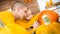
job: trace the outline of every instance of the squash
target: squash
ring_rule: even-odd
[[[15,24],[8,25],[8,29],[9,27],[14,33],[15,34],[29,34],[29,33],[26,29],[21,26],[18,25],[14,23]]]
[[[29,34],[28,31],[25,31],[27,30],[22,27],[14,23],[8,25],[2,24],[1,24],[0,28],[1,26],[0,30],[0,34]],[[0,23],[1,23],[1,22],[0,21]]]
[[[39,14],[37,14],[28,22],[17,20],[16,19],[16,23],[24,27],[25,28],[30,28],[32,24],[33,26],[34,22],[38,20],[38,18]]]
[[[5,34],[6,33],[6,34],[10,34],[11,33],[11,34],[31,34],[34,31],[34,29],[31,30],[31,31],[28,31],[23,27],[15,23],[15,19],[14,19],[14,16],[9,12],[7,11],[0,12],[0,19],[5,25],[3,25],[6,26],[6,27],[0,29],[0,34]],[[7,27],[7,28],[6,28]]]
[[[9,29],[0,19],[0,34],[12,34],[14,33],[10,30],[12,29]]]
[[[55,22],[51,24],[52,26],[52,28],[56,29],[54,30],[59,30],[60,32],[60,23],[56,22]]]
[[[55,22],[53,23],[52,23],[48,25],[43,25],[43,24],[40,26],[38,28],[36,32],[36,34],[60,34],[60,26],[59,28],[60,24],[56,22]]]
[[[1,12],[0,13],[0,20],[1,20],[7,25],[9,25],[9,23],[15,23],[14,19],[15,21],[15,19],[13,15],[11,15],[13,14],[7,11],[3,11]]]
[[[38,20],[40,24],[44,24],[44,22],[48,20],[49,21],[53,22],[58,21],[58,17],[59,17],[57,13],[51,10],[42,10],[44,11],[40,12],[38,19]]]

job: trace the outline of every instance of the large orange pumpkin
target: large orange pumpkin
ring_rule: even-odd
[[[38,20],[40,24],[44,24],[45,22],[51,20],[49,21],[53,22],[58,20],[58,14],[55,12],[51,10],[42,10],[44,11],[40,12],[38,19]]]

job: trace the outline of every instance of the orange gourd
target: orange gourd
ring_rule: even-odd
[[[51,10],[42,10],[44,11],[40,12],[38,19],[38,20],[40,24],[44,24],[45,20],[48,21],[46,20],[50,20],[52,22],[57,21],[59,16],[58,15],[57,13]]]

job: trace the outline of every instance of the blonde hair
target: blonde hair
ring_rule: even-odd
[[[13,5],[12,9],[15,10],[17,8],[23,8],[27,6],[23,3],[19,1],[16,1]]]

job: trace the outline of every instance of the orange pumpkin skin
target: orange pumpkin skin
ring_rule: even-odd
[[[43,15],[47,15],[47,16],[51,22],[57,21],[59,16],[58,15],[57,13],[51,10],[43,10],[39,15],[38,20],[40,24],[44,24],[44,22],[42,18]]]

